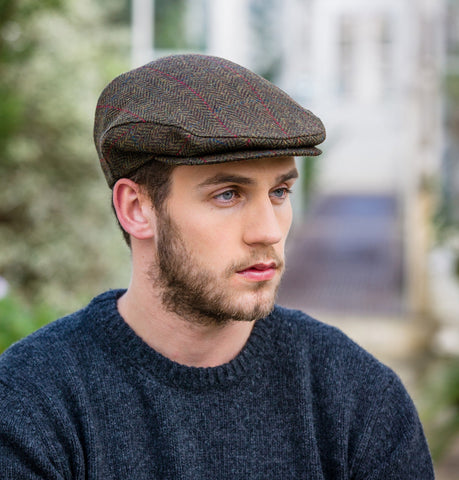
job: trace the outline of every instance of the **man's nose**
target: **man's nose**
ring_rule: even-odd
[[[281,227],[280,220],[272,203],[269,198],[253,205],[249,211],[244,212],[244,230],[243,239],[246,244],[251,245],[272,245],[281,241],[283,237],[284,233]]]

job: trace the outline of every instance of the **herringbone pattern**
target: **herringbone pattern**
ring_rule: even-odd
[[[314,115],[291,99],[287,94],[271,83],[241,66],[220,58],[193,54],[166,57],[121,75],[111,82],[101,94],[96,111],[94,137],[100,160],[110,186],[120,177],[129,173],[151,159],[171,164],[191,164],[214,163],[254,158],[289,155],[306,156],[318,155],[321,151],[314,147],[325,139],[325,130],[321,121]]]

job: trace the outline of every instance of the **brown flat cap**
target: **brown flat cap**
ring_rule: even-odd
[[[245,68],[222,58],[193,54],[184,54],[165,57],[123,74],[113,80],[103,91],[98,101],[95,118],[94,139],[104,173],[111,188],[119,178],[124,177],[152,159],[174,165],[215,163],[274,156],[315,156],[322,152],[314,146],[325,140],[325,130],[321,120],[302,107],[276,86]]]

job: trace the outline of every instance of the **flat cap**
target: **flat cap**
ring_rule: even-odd
[[[207,164],[275,156],[315,156],[322,152],[314,146],[325,140],[325,129],[320,119],[294,101],[283,91],[262,77],[239,65],[221,58],[196,54],[186,54],[164,57],[118,76],[103,90],[96,108],[94,131],[95,144],[107,182],[111,188],[119,178],[125,177],[144,164],[153,159],[164,163],[178,165]]]

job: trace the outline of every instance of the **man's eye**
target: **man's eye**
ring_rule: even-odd
[[[287,197],[292,191],[289,189],[285,187],[283,187],[281,188],[276,189],[270,194],[273,196],[280,199]]]
[[[226,191],[221,193],[215,196],[216,199],[221,200],[227,202],[233,200],[236,196],[236,192],[233,190],[228,190]]]

